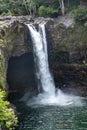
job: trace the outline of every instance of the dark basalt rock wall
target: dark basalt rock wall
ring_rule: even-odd
[[[50,67],[53,73],[55,82],[56,83],[56,87],[63,89],[63,91],[68,91],[74,93],[79,94],[83,96],[87,96],[86,92],[87,90],[87,55],[86,51],[87,47],[87,38],[86,34],[87,32],[87,28],[85,28],[83,24],[77,23],[72,20],[63,17],[57,21],[56,19],[53,24],[48,24],[47,27],[48,35],[48,40],[51,45],[51,48],[49,48],[49,53]]]
[[[1,62],[3,65],[0,71],[3,70],[1,74],[0,73],[0,77],[3,77],[4,81],[4,85],[8,86],[10,92],[14,91],[15,92],[23,93],[25,90],[30,89],[27,91],[33,91],[33,90],[37,91],[36,81],[34,73],[35,72],[34,67],[33,60],[31,60],[31,56],[33,59],[33,54],[32,47],[31,38],[30,38],[28,29],[25,23],[32,23],[36,25],[37,26],[41,21],[45,21],[46,23],[46,28],[48,44],[48,51],[50,67],[52,72],[53,73],[56,86],[64,90],[65,91],[73,91],[73,92],[77,91],[77,93],[83,96],[87,96],[86,94],[87,88],[87,58],[86,47],[87,49],[87,35],[86,37],[87,32],[87,28],[84,28],[84,26],[80,24],[73,22],[75,21],[71,18],[64,17],[60,17],[56,19],[52,19],[48,18],[49,19],[39,18],[33,19],[26,16],[27,17],[22,16],[24,17],[14,17],[0,18],[1,21],[2,19],[2,24],[0,27],[0,46],[1,50],[0,52],[1,58]],[[8,85],[7,85],[7,81],[8,81]]]
[[[17,93],[21,94],[19,96],[24,94],[27,90],[28,91],[34,94],[34,92],[37,92],[37,88],[35,74],[34,62],[34,58],[32,52],[27,52],[29,53],[26,53],[20,56],[11,57],[9,60],[8,64],[7,75],[7,81],[9,85],[10,94],[12,92]]]
[[[52,44],[53,50],[52,50],[54,53],[54,61],[56,61],[62,63],[79,63],[79,64],[83,63],[84,59],[86,62],[87,58],[86,50],[87,46],[86,44],[87,42],[86,34],[87,32],[87,28],[86,28],[83,26],[79,24],[75,23],[73,23],[68,27],[62,23],[56,23],[56,21],[53,25],[49,25],[47,28],[50,36],[49,42]],[[68,22],[67,20],[66,22]]]
[[[59,64],[55,62],[52,66],[53,73],[54,75],[54,79],[56,83],[56,86],[63,90],[64,92],[69,93],[70,93],[83,96],[87,96],[87,65],[70,64]]]
[[[11,56],[12,57],[17,57],[17,59],[19,59],[16,63],[15,64],[15,59],[13,63],[11,63],[18,67],[17,64],[18,61],[18,65],[20,61],[20,55],[21,57],[24,54],[29,52],[31,55],[32,51],[32,46],[30,37],[27,35],[29,35],[29,31],[26,25],[22,23],[25,21],[19,22],[19,20],[18,19],[13,17],[14,18],[7,17],[0,20],[2,20],[2,23],[0,27],[0,58],[1,56],[0,63],[1,63],[0,70],[0,76],[2,79],[0,83],[0,86],[5,88],[9,91],[21,91],[19,92],[23,93],[22,87],[23,89],[24,86],[20,84],[20,85],[16,83],[16,79],[18,81],[19,78],[20,77],[22,78],[19,81],[21,82],[19,83],[24,83],[22,82],[21,81],[23,81],[24,80],[22,75],[21,74],[19,75],[17,71],[16,73],[16,68],[15,66],[15,70],[14,67],[9,69],[10,64],[9,64]],[[10,73],[13,74],[14,74],[13,71],[15,71],[16,74],[15,75],[10,75]],[[22,63],[23,65],[24,64],[24,59]],[[12,78],[13,76],[18,78],[16,78]],[[21,67],[21,65],[20,65],[19,70]],[[31,62],[30,59],[29,61]],[[18,77],[17,76],[17,75],[19,76],[19,77]],[[13,82],[11,81],[14,80]],[[25,87],[26,89],[26,84]],[[23,66],[22,64],[22,68]],[[14,70],[12,70],[13,68]],[[9,74],[10,76],[8,76]],[[25,66],[24,67],[25,69]],[[33,73],[32,74],[33,76]]]

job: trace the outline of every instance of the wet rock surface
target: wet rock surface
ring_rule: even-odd
[[[0,25],[0,51],[1,49],[0,54],[3,58],[0,63],[2,63],[4,59],[4,69],[0,68],[4,71],[4,79],[6,79],[8,64],[9,59],[12,57],[19,57],[27,53],[32,53],[32,47],[31,38],[30,38],[28,29],[26,25],[28,23],[37,25],[42,22],[46,22],[46,30],[48,45],[48,52],[50,67],[54,76],[56,87],[58,87],[66,91],[78,93],[83,96],[87,96],[86,92],[87,90],[87,64],[86,66],[87,60],[87,52],[86,54],[87,46],[87,38],[86,33],[87,35],[87,30],[83,25],[76,23],[75,22],[73,18],[61,17],[53,19],[54,18],[33,18],[29,16],[22,16],[14,17],[16,16],[11,17],[9,16],[7,17],[0,17],[1,24]],[[21,87],[22,89],[23,90],[28,87],[31,89],[35,87],[36,86],[32,85],[33,81],[29,86],[24,87],[25,85],[22,87],[19,85],[18,87],[14,87],[16,91],[20,91],[21,94]],[[26,78],[20,75],[21,79]]]
[[[86,94],[87,90],[87,65],[70,64],[60,64],[56,63],[54,64],[53,64],[52,68],[54,76],[55,84],[56,82],[56,87],[60,88],[61,89],[65,92],[71,94],[69,93],[83,96],[87,96],[87,92]]]

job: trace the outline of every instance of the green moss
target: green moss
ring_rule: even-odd
[[[5,63],[4,58],[1,52],[0,53],[0,89],[4,89],[5,85]]]
[[[0,25],[4,24],[3,23],[3,21],[0,21]]]
[[[7,39],[4,37],[3,36],[1,40],[0,38],[0,46],[3,48],[7,47]]]
[[[1,77],[0,75],[0,87],[2,90],[5,86],[5,81],[4,77]]]

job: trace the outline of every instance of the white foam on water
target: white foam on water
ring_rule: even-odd
[[[37,29],[34,27],[36,26],[30,25],[28,23],[27,27],[28,26],[30,33],[33,45],[34,60],[36,69],[36,75],[38,82],[39,80],[38,84],[38,88],[39,94],[37,96],[30,98],[32,99],[28,98],[28,94],[25,94],[23,98],[21,99],[24,101],[26,101],[27,105],[31,106],[36,105],[52,105],[65,106],[69,105],[78,106],[82,106],[81,98],[77,96],[68,95],[64,94],[60,89],[56,90],[53,78],[50,72],[49,67],[48,60],[47,43],[45,29],[45,24],[40,24],[39,27],[38,32]],[[40,92],[40,89],[42,89],[42,92]]]
[[[54,95],[56,96],[52,95],[49,95],[45,93],[41,93],[37,95],[39,96],[32,97],[34,98],[28,100],[27,103],[28,106],[33,106],[38,105],[36,106],[47,105],[62,106],[83,106],[83,103],[81,101],[81,97],[77,96],[69,95],[65,94],[60,90],[58,88],[58,92]]]

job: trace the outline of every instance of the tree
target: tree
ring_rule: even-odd
[[[23,0],[23,2],[27,11],[27,13],[33,16],[37,13],[36,12],[37,0]]]
[[[65,13],[65,9],[64,4],[64,0],[59,0],[59,2],[62,14],[63,16]]]

